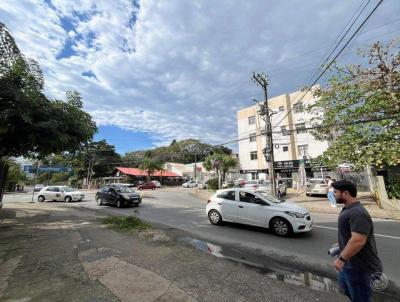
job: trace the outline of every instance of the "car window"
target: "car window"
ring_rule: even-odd
[[[104,187],[101,192],[104,193],[106,193],[110,190],[108,189],[110,188]]]
[[[71,192],[76,191],[72,188],[68,187],[62,187],[62,189],[66,192]]]
[[[231,200],[235,201],[235,193],[237,192],[233,191],[224,191],[217,195],[218,198],[227,199],[227,200]]]
[[[240,193],[239,191],[239,199],[241,202],[252,203],[256,203],[256,196],[254,194],[246,192],[241,191]]]
[[[257,191],[258,194],[261,195],[261,196],[269,201],[273,202],[274,203],[281,203],[286,201],[282,199],[280,199],[278,198],[266,191]]]
[[[49,187],[45,190],[47,191],[52,192],[60,192],[60,189],[57,187]]]

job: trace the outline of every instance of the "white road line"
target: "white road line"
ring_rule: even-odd
[[[396,239],[400,240],[400,237],[386,235],[380,234],[373,234],[378,237],[383,237],[387,238]],[[339,230],[337,228],[324,226],[314,225],[313,226],[313,227],[320,228],[335,230]]]

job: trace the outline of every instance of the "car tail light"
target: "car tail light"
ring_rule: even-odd
[[[211,202],[211,199],[208,199],[207,204]]]

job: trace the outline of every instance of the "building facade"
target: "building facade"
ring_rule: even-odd
[[[311,120],[314,116],[304,110],[305,106],[309,105],[315,102],[312,92],[308,92],[299,102],[304,93],[299,90],[290,94],[286,94],[274,97],[268,100],[269,107],[273,113],[271,117],[275,169],[278,177],[285,178],[292,178],[293,174],[298,173],[300,161],[305,159],[305,165],[307,176],[312,176],[316,167],[311,167],[310,160],[322,154],[329,146],[328,141],[317,141],[310,132],[305,129],[311,126]],[[239,157],[241,168],[241,173],[246,175],[246,179],[266,179],[268,175],[269,167],[264,157],[263,150],[266,146],[265,123],[259,113],[259,106],[256,105],[237,111],[238,129],[239,145]],[[317,87],[313,87],[312,91]]]

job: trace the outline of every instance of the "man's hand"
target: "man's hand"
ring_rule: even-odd
[[[342,271],[343,268],[345,264],[346,263],[338,258],[336,258],[333,263],[334,266],[337,272],[338,270],[338,272]]]

